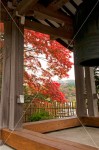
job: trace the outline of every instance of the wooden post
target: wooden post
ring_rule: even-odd
[[[85,93],[85,87],[84,72],[84,68],[78,65],[76,65],[76,61],[75,63],[76,59],[74,54],[74,60],[75,66],[74,64],[75,72],[75,79],[76,93],[76,105],[77,103],[76,108],[76,112],[78,117],[85,116],[87,116],[86,101],[84,93]]]
[[[17,128],[22,127],[22,118],[23,108],[23,104],[18,104],[17,102],[17,98],[21,95],[23,94],[23,56],[24,42],[24,38],[23,34],[24,32],[24,28],[23,26],[19,24],[18,28],[12,21],[8,21],[4,23],[5,36],[4,34],[5,39],[4,43],[3,60],[3,66],[2,85],[2,89],[0,103],[0,129],[4,128],[8,128],[12,130],[16,129]],[[1,131],[0,133],[1,135]]]
[[[12,41],[11,32],[11,22],[6,22],[8,23],[4,23],[4,33],[5,31],[4,38],[5,39],[4,42],[3,57],[3,63],[2,78],[2,85],[1,92],[0,107],[0,131],[2,128],[6,128],[8,127],[9,119],[9,107],[10,91],[10,68],[11,56],[10,58],[11,50],[11,39]]]
[[[24,29],[22,25],[18,25],[20,26],[18,28],[12,21],[8,21],[4,24],[5,36],[3,57],[3,67],[2,84],[2,88],[0,104],[0,130],[3,128],[8,128],[12,130],[16,129],[17,128],[22,127],[22,118],[23,108],[23,104],[18,104],[17,102],[17,98],[21,95],[23,94],[23,57],[24,37],[23,35]],[[0,134],[1,136],[1,131]]]
[[[97,102],[96,91],[95,84],[94,75],[94,71],[92,67],[85,67],[85,71],[86,81],[86,89],[87,93],[88,107],[88,112],[89,116],[96,116],[94,117],[98,116],[98,107]]]
[[[7,23],[5,23],[4,26],[5,33],[4,37],[5,39],[4,43],[3,58],[3,67],[2,82],[1,96],[0,107],[0,128],[4,127],[8,127],[9,113],[9,101],[10,93],[9,95],[10,91],[10,64],[11,58],[10,60],[11,48],[11,23],[9,22]]]
[[[18,26],[14,25],[16,24],[12,22],[12,41],[11,58],[11,72],[10,89],[10,102],[9,119],[9,129],[13,130],[17,128],[20,128],[22,125],[22,120],[23,108],[23,104],[18,104],[17,101],[18,97],[23,94],[23,57],[24,41],[24,34],[23,36],[24,30],[22,29],[24,29],[22,25],[18,24]]]

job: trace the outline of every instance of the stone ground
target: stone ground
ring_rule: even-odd
[[[98,147],[99,149],[99,128],[85,127],[77,127],[75,128],[67,129],[54,132],[48,133],[46,134],[49,136],[56,137],[61,139],[68,140],[84,144],[89,145],[94,147]]]
[[[15,150],[13,149],[12,148],[5,145],[1,146],[0,145],[0,150]]]

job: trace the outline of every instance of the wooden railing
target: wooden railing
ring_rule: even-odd
[[[53,101],[55,102],[50,102],[40,101],[38,102],[32,102],[31,104],[29,103],[25,103],[24,106],[24,110],[25,114],[23,118],[23,122],[29,122],[29,117],[34,114],[41,111],[42,109],[49,113],[49,116],[51,116],[51,118],[63,118],[72,116],[76,115],[76,103],[74,102],[70,102],[62,103]]]

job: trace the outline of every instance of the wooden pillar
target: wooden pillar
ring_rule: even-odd
[[[76,94],[76,105],[77,103],[76,108],[76,112],[78,117],[85,116],[87,116],[86,101],[85,96],[84,92],[85,94],[85,85],[84,72],[84,68],[78,65],[76,65],[76,59],[74,54],[74,62],[75,66],[74,64],[75,74],[75,80]]]
[[[88,107],[88,115],[91,116],[96,116],[94,117],[98,116],[98,109],[97,100],[96,93],[95,82],[94,75],[94,71],[92,67],[85,67],[85,71],[86,81],[86,89],[87,93]]]
[[[7,127],[8,128],[12,130],[13,130],[22,126],[22,118],[21,118],[23,111],[23,104],[18,104],[17,102],[17,98],[21,95],[23,94],[23,56],[24,42],[24,38],[23,34],[24,32],[24,28],[23,26],[19,24],[18,27],[11,21],[6,21],[5,24],[4,28],[5,32],[4,38],[5,38],[4,44],[3,59],[3,67],[2,84],[2,88],[0,104],[0,129]]]
[[[23,57],[24,41],[24,30],[23,26],[18,23],[18,26],[14,25],[16,24],[12,22],[12,41],[11,58],[11,71],[10,88],[10,102],[9,119],[9,129],[14,130],[14,129],[22,127],[22,120],[23,108],[23,104],[21,104],[17,103],[17,100],[19,96],[23,94]]]
[[[5,31],[4,38],[5,39],[4,42],[3,57],[3,63],[2,78],[1,94],[0,103],[0,130],[3,128],[4,128],[8,127],[9,121],[9,107],[10,91],[10,68],[11,56],[10,58],[11,50],[11,39],[12,41],[11,34],[11,22],[7,22],[9,23],[4,23],[4,33]],[[0,132],[0,136],[1,136],[1,132]],[[0,143],[2,143],[1,141]]]

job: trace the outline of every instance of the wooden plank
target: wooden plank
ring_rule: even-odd
[[[42,10],[42,11],[43,14],[47,14],[47,16],[45,15],[46,17],[45,18],[47,17],[53,20],[56,20],[56,22],[59,17],[59,20],[63,20],[61,22],[65,21],[65,25],[62,29],[62,27],[57,29],[58,28],[53,29],[55,28],[48,27],[41,24],[39,24],[35,22],[34,23],[30,21],[27,21],[26,19],[26,28],[30,28],[32,31],[32,29],[38,31],[38,32],[42,32],[47,34],[51,34],[49,35],[59,38],[57,37],[62,37],[62,38],[71,40],[73,36],[73,22],[71,18],[67,16],[64,17],[63,15],[60,15],[60,13],[52,13],[52,11],[49,11],[44,8],[44,12],[43,9],[42,7],[42,9],[38,7],[38,10]],[[6,18],[7,18],[6,14],[3,16],[1,17]],[[4,13],[1,14],[3,15]],[[5,15],[6,17],[4,17]],[[48,17],[49,16],[51,17]]]
[[[32,149],[36,150],[40,150],[38,149],[43,150],[98,150],[98,149],[93,147],[77,143],[63,140],[52,137],[48,137],[47,135],[43,135],[39,133],[34,132],[30,132],[27,130],[22,130],[14,131],[8,139],[6,138],[9,136],[10,132],[8,129],[3,129],[2,132],[2,138],[5,143],[10,146],[14,148],[14,149],[21,150],[27,150],[25,149],[34,150]]]
[[[64,29],[65,28],[55,28],[40,24],[41,23],[37,23],[32,21],[26,20],[25,24],[25,28],[32,30],[36,30],[35,31],[47,34],[52,35],[58,37],[62,37],[62,38],[71,40],[73,36],[73,30],[72,32],[71,28],[68,27]]]
[[[60,8],[65,4],[66,4],[66,2],[70,1],[68,0],[54,0],[53,2],[52,0],[52,4],[51,2],[48,7],[55,9],[53,10],[58,10]]]
[[[98,109],[97,101],[97,97],[94,97],[95,93],[96,95],[96,90],[94,76],[94,71],[92,67],[85,67],[85,73],[86,87],[87,94],[88,106],[88,112],[89,116],[99,116]]]
[[[86,126],[95,127],[99,127],[99,117],[82,117],[81,119],[82,123]]]
[[[62,23],[60,24],[64,23],[65,25],[69,25],[73,26],[73,21],[71,17],[66,15],[63,15],[65,14],[59,11],[53,11],[53,9],[47,8],[42,5],[38,4],[36,4],[36,6],[31,9],[27,14],[28,15],[33,16],[39,19],[44,19],[42,20],[47,19],[49,19],[54,21],[58,23]]]
[[[13,42],[12,40],[11,57],[11,71],[10,88],[10,104],[9,121],[9,127],[11,130],[15,130],[13,129],[21,127],[22,123],[22,117],[21,119],[23,112],[23,104],[18,104],[17,101],[18,97],[23,94],[23,57],[24,43],[24,39],[23,35],[24,31],[23,25],[22,27],[19,23],[18,26],[18,28],[12,21],[12,38]]]
[[[17,7],[15,11],[18,11],[18,14],[23,15],[25,15],[29,9],[35,5],[38,1],[39,0],[22,0]]]
[[[25,149],[34,150],[32,149],[36,150],[40,150],[38,149],[43,150],[56,150],[58,149],[55,144],[53,145],[54,144],[50,142],[50,144],[46,139],[44,140],[41,138],[31,135],[24,133],[16,131],[14,131],[8,140],[6,142],[7,136],[8,138],[9,132],[10,134],[9,130],[5,129],[4,131],[3,129],[2,136],[3,141],[5,141],[5,143],[14,148],[18,150],[27,150]]]
[[[49,11],[52,9],[49,9],[40,4],[37,3],[34,8],[32,4],[31,6],[33,7],[32,10],[30,6],[29,9],[29,11],[24,15],[27,16],[33,16],[38,18],[39,19],[44,19],[42,20],[46,19],[49,19],[54,21],[63,25],[70,26],[72,29],[73,27],[73,21],[71,17],[66,15],[63,15],[65,14],[59,11]],[[4,20],[6,18],[8,19],[9,18],[5,12],[4,8],[2,7],[1,11],[0,9],[1,15],[1,20]],[[13,16],[17,15],[16,14],[16,11],[18,11],[17,8],[18,10],[18,6],[14,12],[13,11]],[[30,3],[30,1],[26,1],[26,0],[25,1]],[[20,4],[18,5],[21,5],[21,1]],[[18,13],[20,13],[19,11]]]
[[[42,121],[31,123],[25,123],[23,126],[23,128],[34,131],[42,133],[48,132],[52,131],[59,130],[67,128],[69,128],[77,126],[81,126],[81,125],[78,119],[76,118],[73,118],[69,119],[56,119],[44,121]]]

